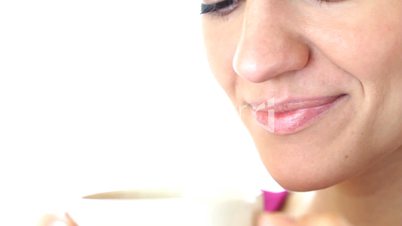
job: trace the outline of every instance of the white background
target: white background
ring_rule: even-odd
[[[209,71],[202,48],[199,10],[199,2],[194,0],[160,0],[132,1],[114,0],[24,1],[0,1],[0,225],[35,225],[35,220],[44,212],[62,211],[65,203],[72,199],[95,192],[135,188],[141,186],[159,186],[196,187],[205,190],[223,187],[278,189],[260,163],[257,153],[250,138],[224,93],[216,83]]]

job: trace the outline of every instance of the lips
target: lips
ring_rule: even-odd
[[[271,99],[255,104],[251,104],[253,115],[258,124],[271,133],[283,135],[296,133],[304,129],[313,124],[322,115],[334,106],[333,105],[347,95],[339,95],[335,96],[329,96],[313,98],[308,98],[288,99],[276,102],[275,99]]]

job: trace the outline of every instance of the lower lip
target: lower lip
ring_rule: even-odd
[[[335,104],[345,97],[340,95],[338,98],[331,102],[319,106],[307,108],[303,108],[292,111],[284,112],[273,112],[260,111],[254,112],[254,116],[259,125],[269,132],[280,135],[286,135],[293,134],[302,130],[314,124],[321,116],[335,105]]]

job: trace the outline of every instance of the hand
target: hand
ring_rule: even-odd
[[[68,214],[64,214],[63,216],[59,216],[48,214],[44,216],[43,216],[41,220],[39,222],[38,226],[78,226],[72,219]]]
[[[257,226],[352,226],[347,220],[341,217],[334,214],[327,214],[307,215],[302,217],[298,219],[294,219],[289,217],[284,214],[280,213],[264,213],[259,217]]]

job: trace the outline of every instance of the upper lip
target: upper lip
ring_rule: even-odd
[[[255,103],[250,104],[254,112],[255,111],[268,111],[272,110],[276,113],[293,111],[301,109],[316,107],[328,104],[333,102],[345,94],[340,94],[342,95],[330,96],[315,97],[303,98],[289,98],[283,99],[278,101],[274,98],[269,99]]]

